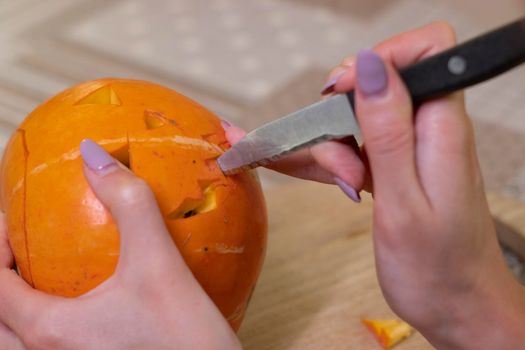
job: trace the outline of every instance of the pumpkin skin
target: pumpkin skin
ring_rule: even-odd
[[[21,276],[34,288],[56,295],[75,297],[94,288],[113,274],[119,255],[119,234],[110,214],[94,195],[83,175],[79,144],[86,137],[97,142],[149,184],[155,194],[170,234],[196,278],[235,330],[239,327],[262,265],[266,249],[267,220],[266,209],[260,184],[254,171],[225,177],[216,163],[217,157],[229,147],[218,118],[195,102],[167,88],[143,81],[116,79],[102,79],[77,85],[55,96],[34,110],[23,122],[10,139],[4,153],[0,177],[2,190],[1,203],[7,219],[9,241]]]

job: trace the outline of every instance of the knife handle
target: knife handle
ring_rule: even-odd
[[[426,100],[438,97],[476,84],[485,81],[517,66],[525,61],[525,17],[516,21],[472,39],[464,43],[421,61],[400,71],[400,75],[411,95],[414,105],[418,105]],[[353,91],[347,94],[353,106]]]

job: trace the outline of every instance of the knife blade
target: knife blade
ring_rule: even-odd
[[[306,147],[325,140],[338,139],[357,133],[359,129],[349,97],[345,93],[324,101],[318,102],[303,109],[252,131],[221,156],[218,161],[223,171],[233,173],[238,169],[245,170],[258,166],[263,166],[301,148]]]
[[[517,66],[525,61],[525,17],[477,37],[434,56],[428,58],[400,71],[400,75],[408,90],[415,106],[425,101],[483,82]],[[223,172],[228,175],[259,166],[264,166],[298,150],[326,140],[341,139],[359,133],[359,127],[354,111],[354,92],[351,91],[308,106],[284,117],[273,121],[253,130],[218,158],[218,163]]]

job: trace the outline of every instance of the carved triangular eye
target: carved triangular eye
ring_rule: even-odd
[[[144,112],[144,121],[146,125],[147,129],[150,129],[148,130],[159,128],[169,123],[169,120],[162,113],[147,109]]]
[[[122,104],[120,99],[116,93],[111,87],[112,86],[108,85],[100,88],[92,92],[77,102],[76,105],[91,105],[95,104],[106,105],[115,105],[119,106]]]
[[[147,108],[144,112],[144,121],[146,125],[147,129],[149,129],[149,130],[158,128],[168,124],[173,126],[177,126],[177,122],[167,117],[163,113],[156,111],[148,109]]]

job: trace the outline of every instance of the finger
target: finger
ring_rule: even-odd
[[[350,55],[346,57],[341,61],[340,66],[347,68],[350,68],[354,66],[356,61],[356,56],[354,55]]]
[[[459,193],[458,188],[465,188],[468,184],[460,181],[467,179],[481,183],[476,156],[472,126],[465,111],[463,93],[458,92],[423,104],[417,109],[415,121],[415,132],[417,141],[416,154],[418,172],[421,185],[429,201],[434,201],[443,198],[453,198]],[[398,68],[407,66],[443,51],[455,45],[456,41],[456,36],[452,27],[445,22],[435,22],[418,29],[397,36],[378,45],[375,49],[378,54]]]
[[[398,69],[411,65],[425,58],[436,54],[453,46],[456,41],[456,36],[452,27],[445,22],[434,22],[426,26],[397,35],[375,46],[374,51],[380,55],[384,61],[390,62]],[[347,73],[338,80],[333,89],[336,92],[340,93],[349,91],[355,88],[355,69],[350,69]]]
[[[5,219],[5,214],[0,212],[0,268],[10,268],[13,266],[14,260],[10,246],[8,241],[7,230]]]
[[[357,194],[362,189],[365,181],[365,167],[357,152],[359,152],[356,141],[352,138],[353,146],[337,141],[331,141],[322,143],[314,146],[309,149],[305,149],[294,153],[286,158],[276,161],[266,166],[266,168],[291,176],[299,178],[332,184],[336,183],[335,178],[339,178],[353,189]],[[235,144],[246,135],[245,131],[229,123],[222,123],[225,130],[227,139],[231,144]]]
[[[37,319],[39,313],[49,305],[53,298],[46,295],[33,289],[25,282],[11,269],[13,265],[13,256],[9,247],[5,222],[5,215],[1,213],[0,218],[0,344],[2,344],[2,348],[11,349],[17,349],[21,348],[21,340],[14,334],[27,334],[30,330],[30,326],[35,319]],[[9,343],[12,347],[3,346]]]
[[[339,141],[328,141],[314,146],[308,149],[300,151],[288,157],[273,163],[266,167],[276,171],[298,178],[330,184],[337,184],[354,201],[359,202],[360,198],[359,193],[362,189],[365,182],[365,167],[359,156],[353,148],[347,144]]]
[[[471,123],[465,111],[463,93],[458,92],[426,103],[419,107],[415,119],[417,140],[416,157],[418,161],[418,173],[423,187],[429,198],[452,198],[442,195],[448,191],[456,191],[457,186],[466,186],[458,180],[468,178],[460,175],[469,174],[472,180],[479,178],[479,173],[474,171],[478,168],[474,145],[474,138]],[[386,60],[392,62],[398,69],[415,63],[425,58],[446,50],[456,44],[456,36],[452,27],[445,22],[436,22],[412,31],[401,34],[378,45],[374,50]],[[454,179],[454,181],[443,181],[443,179]]]
[[[120,235],[120,255],[116,274],[125,277],[133,276],[132,280],[140,281],[162,267],[173,265],[173,258],[178,266],[185,266],[182,259],[169,234],[153,193],[147,184],[124,167],[119,165],[102,147],[90,140],[83,140],[80,147],[84,163],[84,173],[86,178],[97,197],[109,210],[118,228]]]
[[[326,83],[323,87],[321,94],[326,94],[331,87],[333,87],[338,80],[348,69],[349,68],[341,65],[339,65],[335,67],[329,72],[326,82]]]
[[[353,67],[355,63],[355,56],[348,56],[337,66],[332,69],[328,76],[326,83],[321,90],[321,93],[325,98],[333,92],[335,86],[338,82],[344,76],[348,74],[352,74],[353,70]]]
[[[303,149],[265,166],[265,168],[270,169],[279,173],[301,179],[315,181],[328,184],[334,184],[334,175],[319,165],[312,154],[311,149]]]
[[[446,22],[439,21],[427,25],[414,30],[409,31],[396,36],[377,45],[374,49],[383,59],[392,63],[397,69],[402,68],[415,63],[427,57],[434,55],[451,47],[456,41],[456,36],[452,27]]]
[[[0,323],[2,323],[15,333],[21,336],[26,336],[32,331],[31,327],[39,317],[43,310],[48,309],[53,302],[60,298],[51,296],[33,289],[12,270],[8,268],[0,268]]]
[[[314,146],[311,149],[311,153],[314,159],[319,166],[327,171],[334,176],[342,180],[354,190],[358,193],[363,189],[365,178],[366,170],[363,162],[358,154],[359,150],[357,143],[353,137],[350,139],[351,145],[343,142],[334,141],[324,142]]]
[[[358,56],[356,70],[358,85],[356,91],[356,110],[373,176],[374,196],[378,199],[383,198],[388,203],[399,203],[404,200],[413,200],[421,190],[415,162],[415,145],[412,106],[411,100],[398,74],[392,65],[384,63],[380,57],[371,50],[361,52]]]
[[[18,337],[6,326],[0,322],[0,344],[2,349],[9,350],[23,350],[25,349],[22,342],[19,337]]]
[[[439,100],[428,102],[419,108],[416,118],[416,135],[418,142],[417,151],[418,168],[422,185],[432,202],[443,200],[449,202],[451,198],[456,198],[464,189],[474,185],[483,187],[475,147],[473,127],[464,107],[463,93],[455,93]],[[448,206],[447,202],[442,205]]]
[[[373,185],[372,174],[370,170],[370,163],[368,157],[368,155],[366,149],[366,145],[363,144],[361,147],[361,153],[360,151],[361,156],[365,169],[366,176],[365,177],[365,181],[363,186],[363,190],[373,194]]]

